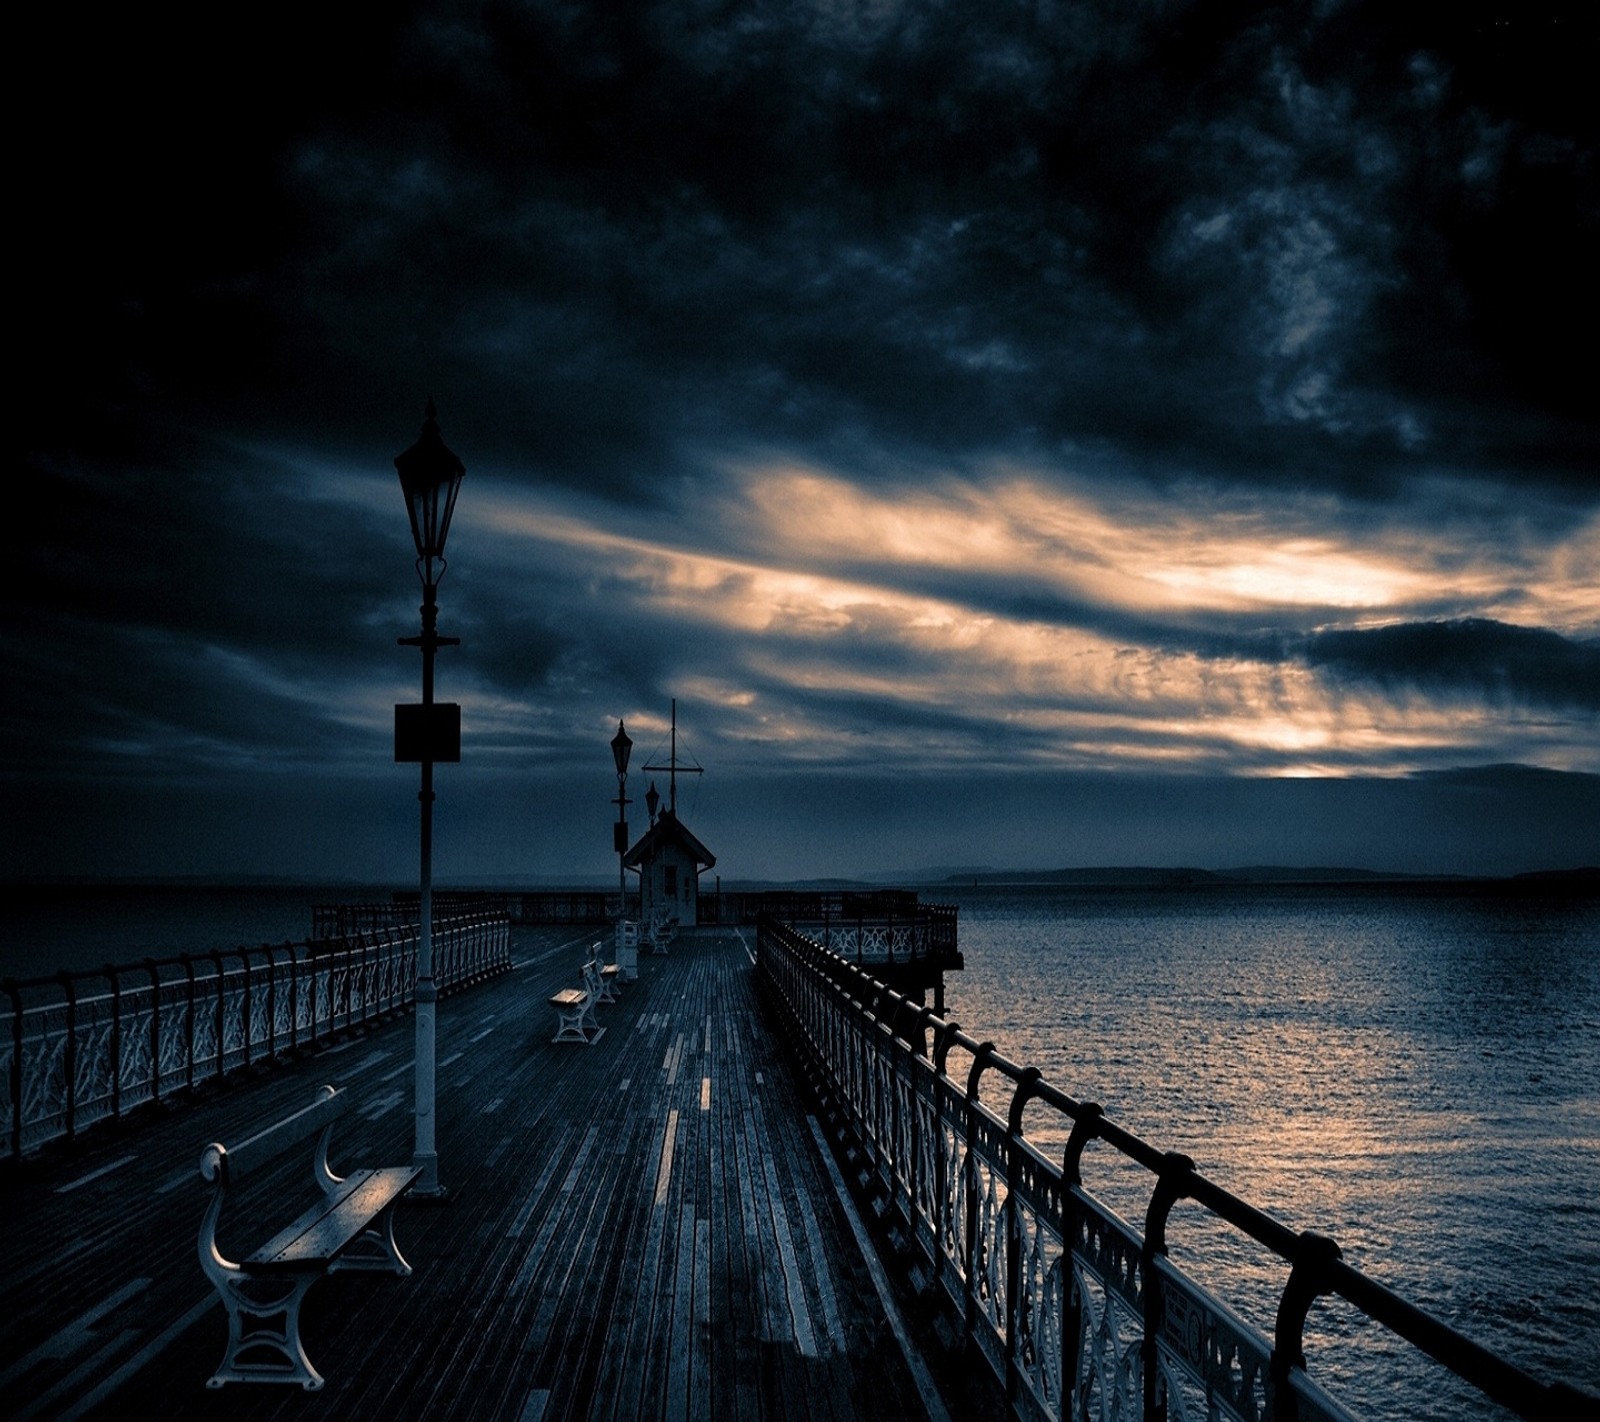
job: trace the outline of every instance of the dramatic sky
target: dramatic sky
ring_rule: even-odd
[[[419,699],[418,580],[392,457],[416,439],[428,397],[466,470],[442,581],[438,694],[463,706],[463,763],[438,769],[436,870],[442,882],[613,874],[610,737],[625,717],[638,763],[663,757],[674,697],[683,751],[706,771],[680,784],[680,809],[729,879],[861,875],[940,866],[1331,864],[1492,873],[1600,862],[1600,413],[1594,352],[1600,231],[1592,4],[1244,4],[1050,0],[506,0],[380,5],[362,29],[328,6],[31,8],[14,27],[12,419],[20,424],[4,639],[3,841],[8,874],[269,874],[404,882],[416,872],[417,769],[392,762],[392,705]]]

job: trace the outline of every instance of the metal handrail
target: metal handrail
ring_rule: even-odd
[[[764,915],[757,929],[757,972],[792,1041],[876,1177],[999,1383],[1013,1417],[1053,1419],[1086,1414],[1085,1391],[1117,1396],[1124,1411],[1165,1419],[1187,1385],[1208,1399],[1200,1416],[1345,1419],[1351,1415],[1306,1373],[1304,1326],[1317,1298],[1336,1296],[1521,1418],[1564,1418],[1596,1400],[1566,1382],[1543,1383],[1343,1261],[1334,1241],[1287,1226],[1208,1178],[1186,1157],[1162,1151],[983,1041],[882,984],[790,925]],[[1166,1258],[1165,1220],[1177,1201],[1186,1199],[1251,1238],[1290,1267],[1269,1341]],[[1083,1149],[1097,1139],[1155,1177],[1141,1236],[1083,1189],[1079,1165]],[[1023,1109],[1037,1102],[1071,1123],[1060,1164],[1045,1158],[1024,1135]],[[1009,1082],[1010,1096],[1003,1118],[981,1099],[985,1079]],[[1105,1319],[1119,1308],[1131,1330],[1143,1330],[1136,1348],[1120,1346]],[[964,1082],[949,1070],[952,1048],[970,1060]]]
[[[341,937],[215,951],[53,976],[0,982],[0,1129],[4,1156],[12,1160],[205,1082],[326,1040],[338,1031],[407,1009],[412,1003],[416,974],[417,925],[385,927]],[[441,991],[458,990],[510,968],[509,921],[502,913],[437,918],[434,927],[435,978]]]

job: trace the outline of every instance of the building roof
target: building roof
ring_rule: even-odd
[[[653,859],[669,844],[675,844],[692,857],[698,868],[711,868],[716,864],[715,856],[681,823],[670,809],[660,811],[654,824],[623,857],[622,863],[626,867],[638,867],[645,859]]]

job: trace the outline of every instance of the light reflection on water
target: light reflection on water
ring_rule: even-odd
[[[966,970],[947,979],[947,1014],[1080,1100],[1099,1100],[1110,1117],[1158,1148],[1192,1155],[1202,1173],[1296,1230],[1311,1228],[1337,1239],[1350,1263],[1536,1376],[1600,1389],[1600,899],[1573,902],[1432,888],[1279,886],[1188,890],[966,890],[923,897],[958,901]],[[1337,1301],[1314,1309],[1306,1338],[1312,1374],[1365,1414],[1389,1418],[1503,1415]],[[1191,1205],[1178,1206],[1167,1232],[1173,1259],[1269,1336],[1287,1266]],[[1085,1185],[1141,1228],[1152,1179],[1099,1145],[1085,1154]],[[1045,1153],[1058,1159],[1067,1126],[1030,1107],[1024,1128]],[[991,1075],[983,1098],[1004,1115],[1007,1092]]]

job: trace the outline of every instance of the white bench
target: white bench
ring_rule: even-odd
[[[596,957],[585,961],[581,971],[584,988],[590,999],[591,1004],[616,1001],[619,995],[610,990],[605,968]]]
[[[594,1006],[589,992],[580,988],[566,988],[550,997],[549,1002],[557,1013],[558,1027],[552,1042],[579,1042],[587,1045],[598,1038],[601,1032],[594,1014]],[[588,1033],[591,1026],[595,1029],[593,1037]]]
[[[619,962],[605,963],[601,961],[602,944],[595,943],[590,962],[585,965],[586,988],[592,991],[599,1002],[615,1002],[620,1000],[620,984],[623,980],[621,966]],[[592,984],[588,981],[591,967],[594,971],[594,980]]]
[[[201,1267],[219,1294],[228,1314],[228,1339],[222,1363],[206,1385],[213,1388],[240,1381],[296,1383],[311,1392],[325,1384],[307,1356],[300,1335],[300,1310],[311,1285],[330,1271],[358,1269],[408,1275],[413,1271],[396,1246],[393,1231],[393,1207],[423,1172],[412,1165],[358,1170],[341,1179],[328,1168],[328,1150],[333,1124],[349,1110],[349,1094],[324,1085],[311,1104],[234,1145],[208,1144],[200,1154],[200,1175],[216,1187],[199,1229],[198,1250]],[[253,1253],[237,1263],[225,1257],[217,1246],[217,1226],[230,1191],[247,1176],[319,1131],[310,1167],[319,1198]]]

